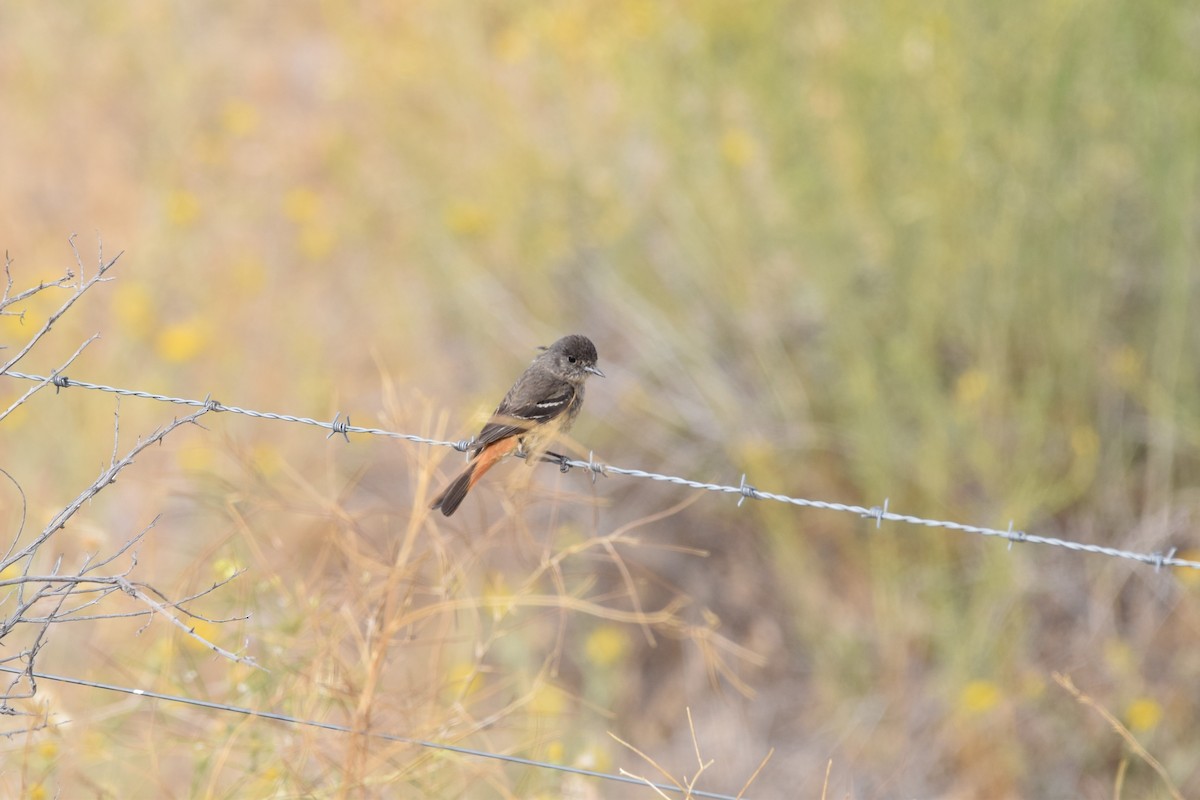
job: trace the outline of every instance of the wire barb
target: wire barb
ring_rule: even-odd
[[[866,518],[873,518],[876,524],[876,528],[880,529],[882,520],[888,517],[888,510],[890,499],[886,497],[882,507],[878,506],[872,507],[860,515]]]
[[[587,466],[590,472],[593,485],[595,484],[598,476],[608,477],[606,465],[600,462],[595,461],[594,456],[594,451],[589,451],[589,456]]]
[[[741,480],[738,488],[741,496],[737,503],[737,507],[741,507],[746,498],[756,499],[760,499],[758,490],[753,486],[747,483],[746,478],[746,474],[742,472]]]
[[[1008,550],[1011,551],[1014,542],[1023,542],[1027,541],[1027,534],[1022,530],[1014,531],[1014,522],[1010,518],[1006,537],[1008,540]]]
[[[56,393],[57,395],[62,388],[66,388],[70,386],[70,379],[65,375],[54,373],[52,373],[50,380],[52,384],[56,387]]]
[[[1173,547],[1166,553],[1165,557],[1161,552],[1156,552],[1153,554],[1155,558],[1154,565],[1156,573],[1160,573],[1165,561],[1169,562],[1173,560],[1177,549]]]
[[[338,434],[342,434],[348,444],[350,441],[348,433],[351,423],[349,415],[343,420],[340,419],[340,412],[336,412],[334,418],[330,424],[330,432],[325,438],[327,440]]]

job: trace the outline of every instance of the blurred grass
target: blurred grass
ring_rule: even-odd
[[[294,4],[287,9],[11,5],[0,28],[0,100],[7,111],[0,157],[0,232],[25,282],[53,276],[68,262],[67,233],[128,250],[107,292],[64,319],[33,372],[97,329],[103,333],[72,376],[312,416],[378,414],[399,429],[469,436],[470,415],[487,410],[536,346],[575,329],[595,338],[609,379],[592,388],[576,437],[603,460],[732,482],[743,470],[759,488],[1004,526],[1147,550],[1194,546],[1200,438],[1197,230],[1200,183],[1200,17],[1191,3],[687,3]],[[684,707],[719,754],[710,788],[736,787],[774,745],[759,791],[818,791],[831,757],[836,791],[885,796],[1111,796],[1119,760],[1114,739],[1046,684],[1051,670],[1072,670],[1094,698],[1121,714],[1184,789],[1200,790],[1195,760],[1196,586],[1120,564],[906,529],[876,531],[844,519],[706,498],[638,535],[712,552],[706,560],[645,548],[626,554],[646,609],[689,596],[676,638],[562,611],[521,621],[458,610],[415,636],[429,648],[420,671],[383,640],[366,646],[367,616],[422,591],[460,600],[521,586],[539,558],[673,505],[678,490],[607,480],[595,490],[600,509],[564,500],[549,520],[522,521],[500,479],[447,527],[407,516],[428,490],[430,456],[356,440],[348,449],[281,426],[217,418],[139,466],[136,486],[94,508],[93,524],[114,542],[165,506],[171,512],[142,561],[164,581],[209,583],[218,564],[250,566],[222,601],[256,616],[219,634],[256,643],[273,673],[238,677],[170,636],[130,651],[124,627],[87,635],[98,677],[160,680],[169,688],[243,697],[294,713],[338,716],[390,693],[380,712],[395,732],[435,735],[506,709],[511,735],[490,742],[564,760],[626,758],[602,733],[609,729],[682,772],[695,765]],[[73,755],[44,760],[47,786],[79,787],[104,758],[146,750],[162,788],[192,774],[187,796],[383,792],[377,781],[398,780],[434,796],[553,793],[557,780],[420,755],[355,752],[352,744],[171,710],[103,712],[108,700],[71,695],[104,735],[62,727]],[[37,511],[61,505],[110,450],[111,401],[64,392],[6,421],[3,448]],[[767,661],[731,660],[754,697],[711,687],[703,636],[716,631]],[[578,563],[576,579],[629,599],[611,556]],[[168,412],[123,401],[122,435],[145,433]],[[232,744],[229,758],[190,750],[193,726]],[[1161,791],[1153,774],[1129,765],[1126,797]],[[5,344],[22,341],[43,307],[33,306],[24,325],[0,319]],[[419,562],[393,561],[395,541],[421,541]],[[552,485],[589,498],[574,474]],[[101,784],[124,793],[117,771]]]

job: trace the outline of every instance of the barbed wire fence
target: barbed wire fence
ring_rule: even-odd
[[[1200,569],[1200,562],[1176,557],[1174,548],[1167,552],[1140,552],[1029,533],[1010,525],[1003,529],[898,513],[890,510],[888,502],[870,507],[797,497],[761,490],[749,483],[744,473],[737,485],[705,482],[684,477],[600,463],[591,454],[588,460],[562,458],[555,461],[563,472],[581,468],[595,481],[598,477],[612,475],[669,483],[701,491],[738,495],[738,506],[750,499],[850,514],[875,522],[877,527],[887,521],[997,538],[1013,543],[1038,544],[1137,562],[1160,570],[1164,567]],[[90,681],[75,677],[44,674],[33,670],[31,657],[23,670],[0,663],[0,671],[29,679],[54,681],[269,720],[393,742],[601,780],[639,785],[661,793],[672,793],[714,800],[734,800],[743,796],[702,791],[689,786],[653,782],[627,772],[609,773],[377,731],[360,731],[344,725],[153,691]],[[57,389],[81,389],[197,409],[193,414],[182,417],[139,443],[138,450],[158,441],[175,427],[195,421],[200,415],[223,412],[253,418],[315,427],[327,431],[326,439],[339,435],[349,441],[349,434],[378,436],[466,452],[473,447],[473,440],[442,440],[404,432],[355,425],[339,413],[329,420],[251,409],[222,403],[209,396],[202,399],[184,398],[72,379],[60,372],[38,375],[9,370],[4,376]],[[151,603],[155,602],[122,575],[92,582],[109,587],[100,591],[120,590]],[[254,665],[250,658],[223,650],[201,639],[221,656]],[[74,585],[80,578],[41,577],[36,580]],[[175,616],[169,619],[194,637],[196,633]],[[168,605],[175,607],[196,598],[190,597]],[[216,590],[216,584],[201,594]],[[107,482],[104,475],[96,484]],[[131,461],[135,451],[124,459]],[[9,582],[0,580],[0,588]]]
[[[872,507],[796,497],[762,490],[747,482],[745,473],[737,485],[704,482],[683,477],[601,463],[590,457],[587,461],[565,458],[552,460],[565,472],[574,468],[586,470],[594,480],[600,476],[616,475],[669,483],[698,490],[737,495],[739,507],[747,499],[776,502],[797,506],[851,514],[875,521],[877,527],[886,521],[999,538],[1014,543],[1038,544],[1138,562],[1160,570],[1164,567],[1180,567],[1200,570],[1200,561],[1176,557],[1177,550],[1173,548],[1165,552],[1141,552],[1035,534],[1014,528],[1012,520],[1004,529],[922,517],[892,511],[886,498],[881,505]],[[326,439],[340,434],[349,442],[349,433],[385,437],[434,446],[448,447],[464,453],[475,445],[472,439],[454,441],[434,439],[414,434],[353,425],[350,418],[337,413],[333,420],[323,421],[307,417],[249,409],[220,403],[209,396],[203,399],[190,399],[76,380],[59,373],[44,376],[9,371],[6,376],[53,386],[57,389],[76,388],[202,409],[208,412],[223,412],[255,418],[317,427],[328,431]]]
[[[96,495],[114,482],[141,451],[208,414],[225,413],[315,427],[349,441],[350,434],[378,436],[465,452],[473,448],[473,440],[450,441],[372,427],[357,426],[339,413],[330,421],[223,404],[210,395],[200,400],[71,379],[64,373],[96,337],[89,338],[48,374],[31,374],[14,370],[79,298],[95,285],[111,279],[105,276],[121,256],[105,260],[101,244],[99,264],[89,277],[71,238],[78,272],[68,270],[64,277],[14,293],[9,258],[4,258],[6,283],[0,301],[0,315],[15,315],[12,305],[48,290],[65,289],[71,294],[12,357],[0,363],[0,375],[34,384],[6,409],[0,410],[0,422],[39,391],[49,388],[95,391],[194,409],[140,438],[123,454],[119,452],[120,413],[115,414],[112,458],[96,479],[52,518],[45,528],[21,545],[27,515],[25,494],[16,479],[1,468],[0,475],[14,487],[21,500],[18,529],[7,550],[0,557],[0,590],[16,603],[0,622],[0,640],[19,626],[33,626],[34,632],[15,652],[0,657],[0,671],[14,676],[7,687],[0,687],[0,715],[28,714],[10,703],[35,697],[38,681],[54,681],[302,726],[310,727],[586,777],[643,786],[663,795],[670,793],[720,800],[734,800],[735,796],[698,790],[690,783],[658,784],[626,771],[608,773],[383,732],[357,730],[352,727],[193,698],[43,673],[34,667],[51,623],[126,617],[163,618],[220,657],[258,668],[251,657],[222,649],[197,633],[194,620],[218,623],[234,620],[206,618],[191,609],[190,604],[236,578],[239,572],[188,597],[173,599],[130,576],[137,565],[137,547],[157,522],[157,517],[109,554],[85,557],[78,568],[65,571],[61,555],[43,575],[31,572],[35,553]],[[1008,524],[1005,529],[903,514],[890,510],[888,501],[871,507],[790,496],[756,488],[743,473],[738,484],[705,482],[685,477],[601,463],[590,453],[588,459],[552,458],[563,472],[581,468],[593,479],[613,475],[668,483],[695,490],[736,495],[738,507],[748,499],[850,514],[876,523],[892,522],[997,538],[1014,543],[1037,544],[1131,561],[1156,568],[1171,567],[1200,570],[1200,561],[1176,557],[1175,548],[1164,552],[1140,552],[1030,533]],[[113,594],[131,597],[139,608],[122,612],[100,607],[101,602]],[[113,574],[100,574],[124,557],[129,565]],[[6,733],[26,732],[44,723]]]
[[[67,297],[32,332],[24,343],[0,360],[0,375],[33,383],[0,413],[0,423],[46,388],[92,388],[125,397],[148,398],[190,407],[190,413],[178,416],[121,450],[121,401],[114,412],[112,454],[98,476],[36,531],[26,531],[31,515],[26,493],[17,477],[0,467],[0,482],[7,484],[18,502],[7,504],[15,529],[0,559],[0,672],[12,677],[0,685],[0,717],[23,717],[21,726],[0,731],[0,738],[23,736],[64,721],[61,715],[31,703],[39,694],[39,681],[57,682],[286,723],[386,741],[577,776],[642,786],[663,797],[673,794],[724,800],[743,798],[746,786],[736,796],[700,790],[694,786],[706,764],[689,780],[679,781],[664,772],[669,783],[655,782],[623,769],[617,774],[525,758],[519,756],[293,716],[149,690],[95,682],[81,677],[47,674],[36,667],[53,624],[137,617],[144,621],[139,634],[160,617],[218,656],[260,670],[254,658],[219,647],[197,631],[197,622],[217,624],[248,619],[250,614],[223,619],[204,616],[193,609],[193,602],[223,587],[245,571],[239,570],[188,596],[175,598],[132,576],[138,565],[138,549],[158,523],[158,516],[107,552],[86,553],[76,567],[69,566],[61,553],[39,569],[37,558],[79,512],[117,480],[142,452],[204,416],[225,410],[255,418],[319,425],[332,435],[366,431],[411,441],[467,448],[464,443],[438,442],[424,437],[353,427],[348,419],[324,423],[313,419],[226,406],[210,398],[191,400],[74,381],[63,374],[99,335],[88,337],[47,376],[33,376],[13,368],[33,352],[62,317],[92,288],[111,279],[107,274],[121,257],[105,258],[101,242],[97,267],[88,269],[70,237],[75,264],[60,277],[14,291],[11,257],[4,255],[4,283],[0,285],[0,317],[16,317],[24,324],[26,313],[19,304],[41,294],[65,290]],[[134,606],[113,607],[109,598],[131,597]],[[0,342],[0,352],[10,349]]]

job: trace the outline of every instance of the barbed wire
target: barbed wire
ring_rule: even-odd
[[[614,466],[595,461],[593,453],[587,461],[562,457],[551,460],[564,472],[576,468],[588,470],[594,482],[598,476],[617,475],[669,483],[699,490],[739,495],[738,506],[748,499],[774,501],[792,505],[852,514],[875,521],[877,527],[888,521],[1006,539],[1011,549],[1012,543],[1032,543],[1133,561],[1152,566],[1158,571],[1165,567],[1179,567],[1200,570],[1200,561],[1176,557],[1176,547],[1164,552],[1139,552],[1034,534],[1014,529],[1012,522],[1004,529],[926,518],[889,511],[887,499],[881,506],[869,507],[795,497],[760,490],[747,482],[745,473],[738,485],[710,483],[638,469]],[[185,406],[198,407],[256,418],[315,426],[329,431],[327,438],[340,434],[348,441],[350,433],[387,437],[422,444],[449,447],[463,453],[473,447],[473,440],[447,441],[377,428],[352,425],[349,416],[344,417],[339,413],[330,421],[249,409],[222,404],[209,396],[202,400],[183,398],[80,381],[55,373],[44,377],[9,370],[5,376],[54,385],[57,390],[73,387]]]
[[[603,780],[637,785],[655,790],[711,800],[746,800],[742,795],[734,796],[654,782],[626,774],[609,773],[440,742],[375,731],[363,731],[344,725],[183,696],[99,682],[68,676],[54,675],[0,664],[0,672],[28,676],[34,679],[63,683],[225,712],[266,719],[286,724],[309,727],[417,746],[425,748]]]

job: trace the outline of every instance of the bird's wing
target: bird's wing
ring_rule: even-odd
[[[566,381],[556,381],[553,385],[541,387],[543,392],[522,392],[520,382],[511,390],[475,439],[475,452],[490,444],[512,436],[519,436],[537,426],[551,421],[569,409],[577,394],[576,388]],[[536,399],[528,399],[530,395]]]

